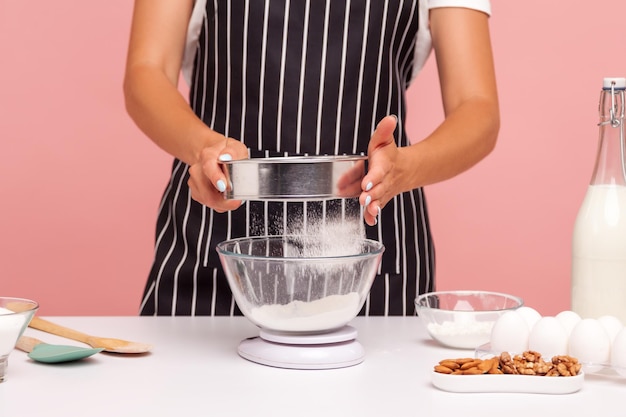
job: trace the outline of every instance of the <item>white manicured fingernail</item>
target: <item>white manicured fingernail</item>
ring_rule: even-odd
[[[373,184],[372,182],[368,182],[366,186],[366,187],[365,191],[369,191],[373,188]]]
[[[224,181],[220,179],[219,181],[218,179],[217,185],[216,183],[217,189],[221,192],[227,191],[226,190],[226,186]]]
[[[230,161],[232,161],[232,156],[229,154],[223,154],[219,156],[219,160],[223,162]]]
[[[366,208],[371,202],[372,200],[371,196],[368,195],[366,198],[365,203]]]

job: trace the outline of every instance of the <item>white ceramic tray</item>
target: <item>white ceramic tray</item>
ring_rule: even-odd
[[[450,392],[465,393],[522,393],[545,394],[568,394],[577,392],[583,387],[584,377],[584,373],[580,372],[577,376],[565,377],[555,377],[520,375],[503,374],[499,375],[486,374],[480,375],[454,375],[439,373],[433,371],[431,377],[432,384],[439,389]]]

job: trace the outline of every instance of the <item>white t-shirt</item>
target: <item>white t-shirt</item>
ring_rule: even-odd
[[[187,37],[182,66],[182,72],[187,83],[190,84],[197,42],[202,27],[203,17],[206,7],[206,0],[196,0],[188,28]],[[420,15],[426,14],[426,11],[433,8],[448,7],[457,7],[468,8],[481,11],[491,16],[491,5],[490,0],[419,0],[419,5]],[[420,25],[418,32],[418,37],[416,45],[415,62],[413,76],[417,75],[430,55],[432,47],[432,39],[428,25]]]

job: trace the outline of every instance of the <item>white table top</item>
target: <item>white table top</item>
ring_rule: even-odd
[[[366,357],[363,363],[351,367],[327,370],[294,370],[269,367],[245,360],[237,354],[237,346],[242,339],[258,335],[258,329],[244,318],[175,317],[50,317],[50,321],[94,335],[125,339],[154,344],[153,352],[142,356],[102,354],[77,362],[50,365],[34,362],[22,351],[14,351],[10,354],[6,381],[0,384],[0,417],[29,416],[180,416],[184,415],[223,416],[434,416],[548,416],[548,410],[558,411],[558,415],[583,415],[622,416],[626,391],[626,378],[586,375],[582,390],[566,395],[489,393],[454,393],[438,390],[430,382],[432,368],[440,359],[463,357],[474,352],[442,348],[430,340],[418,318],[357,318],[350,324],[358,329],[358,339],[365,349]],[[37,337],[48,343],[81,344],[28,328],[25,334]]]

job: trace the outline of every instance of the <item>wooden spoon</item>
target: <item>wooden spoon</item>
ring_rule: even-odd
[[[148,344],[140,343],[117,339],[109,338],[103,338],[89,335],[51,322],[47,320],[34,316],[30,322],[29,327],[49,333],[81,342],[89,345],[94,348],[101,348],[106,352],[131,354],[144,353],[150,351],[152,346]]]

